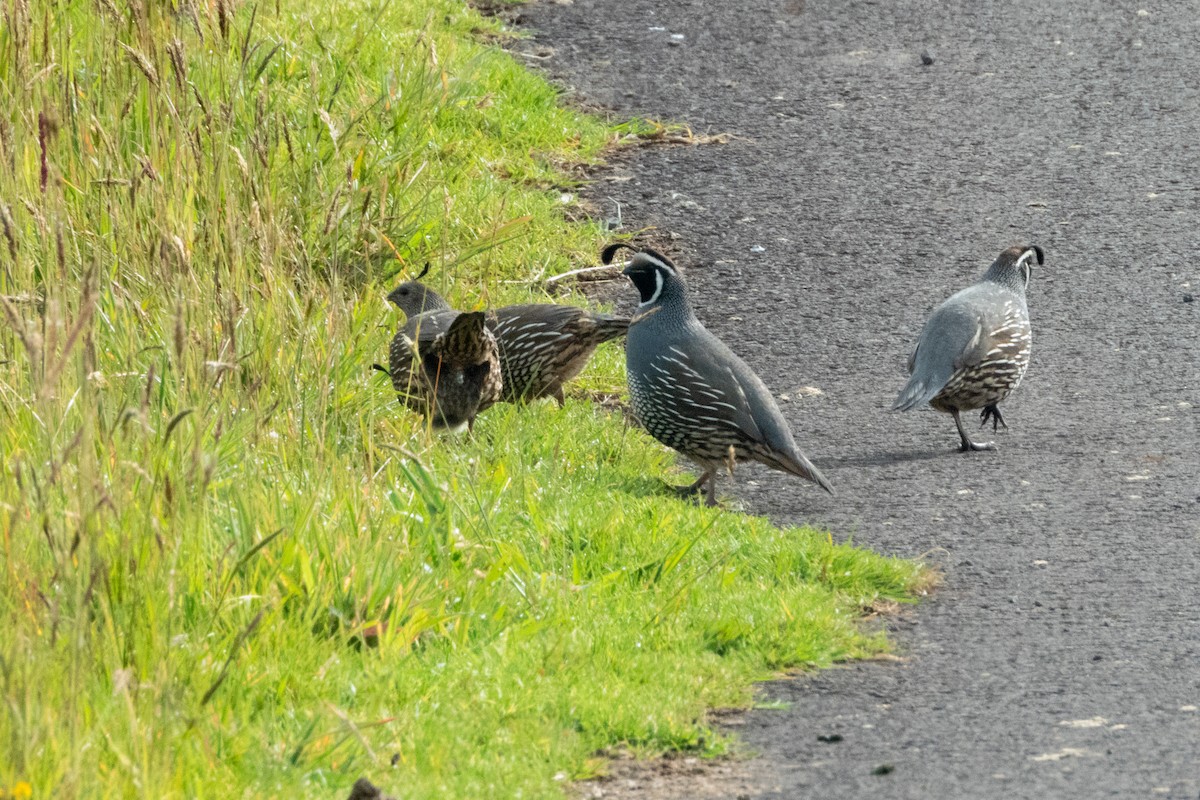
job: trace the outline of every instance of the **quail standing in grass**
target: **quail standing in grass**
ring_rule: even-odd
[[[635,251],[624,271],[639,292],[641,302],[629,330],[627,346],[627,372],[634,415],[653,437],[699,464],[702,472],[696,483],[678,490],[681,494],[695,494],[706,488],[706,504],[716,505],[715,485],[717,469],[737,461],[753,460],[812,481],[831,493],[831,484],[799,450],[792,434],[771,393],[750,367],[699,322],[693,311],[685,284],[674,265],[660,253],[619,243],[605,248],[601,259],[608,264],[622,246]]]
[[[960,412],[981,409],[981,426],[992,420],[993,430],[1006,425],[997,406],[1019,385],[1031,358],[1031,326],[1025,297],[1034,258],[1039,266],[1045,262],[1042,249],[1035,245],[1010,247],[1001,253],[979,282],[953,295],[936,309],[926,323],[907,365],[911,376],[892,406],[893,410],[908,410],[927,402],[934,408],[952,415],[961,438],[961,452],[996,449],[993,442],[972,442],[962,423]]]
[[[442,325],[428,313],[409,316],[404,327],[392,340],[389,355],[389,374],[401,402],[419,412],[429,415],[434,427],[456,431],[472,427],[475,417],[500,399],[502,386],[498,347],[495,338],[488,329],[483,311],[455,315],[448,325]]]
[[[595,312],[573,306],[550,304],[523,304],[502,307],[487,312],[487,327],[497,340],[503,384],[502,400],[509,402],[524,402],[550,396],[561,405],[565,402],[562,386],[579,374],[599,344],[624,335],[629,325],[628,318]],[[447,327],[459,314],[437,293],[417,280],[400,284],[387,298],[409,315],[424,313],[427,323]]]

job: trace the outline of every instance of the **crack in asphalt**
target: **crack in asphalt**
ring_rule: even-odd
[[[738,732],[758,753],[767,797],[1006,798],[1197,797],[1200,792],[1200,564],[1200,435],[1200,323],[1197,214],[1200,209],[1200,18],[1194,3],[1113,5],[1064,0],[943,4],[931,0],[847,1],[562,0],[525,7],[521,13],[554,55],[538,62],[587,101],[628,116],[683,120],[699,133],[733,133],[726,145],[642,148],[618,159],[586,194],[606,215],[619,205],[625,224],[675,236],[671,255],[686,268],[700,318],[751,364],[778,395],[800,445],[838,488],[831,498],[788,476],[752,466],[721,488],[780,523],[812,523],[880,551],[927,559],[945,569],[945,584],[935,598],[891,624],[902,664],[858,663],[763,687],[790,708],[751,712]],[[1002,248],[1036,242],[1047,252],[1029,287],[1034,356],[1024,382],[1003,407],[1010,429],[996,434],[999,452],[959,454],[952,421],[937,412],[887,413],[924,318],[941,300],[977,279]]]

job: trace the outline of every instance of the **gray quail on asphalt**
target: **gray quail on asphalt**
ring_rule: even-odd
[[[685,284],[674,265],[660,253],[619,243],[605,248],[601,260],[610,264],[615,252],[623,246],[636,251],[624,270],[639,292],[641,303],[629,329],[627,345],[627,373],[634,415],[654,438],[696,462],[703,472],[695,483],[678,491],[688,494],[697,493],[707,484],[706,503],[715,506],[715,474],[722,465],[749,459],[810,480],[831,493],[833,488],[817,468],[799,451],[792,434],[771,393],[750,367],[699,322],[693,311]]]
[[[1006,426],[997,405],[1018,386],[1029,364],[1031,348],[1031,326],[1025,297],[1034,257],[1039,265],[1044,264],[1044,254],[1040,246],[1012,246],[1001,253],[979,282],[951,296],[936,309],[926,323],[907,365],[911,376],[891,408],[905,411],[927,402],[934,408],[952,415],[961,438],[961,451],[996,449],[993,442],[972,442],[963,425],[959,412],[981,409],[981,426],[991,420],[994,428]]]
[[[428,313],[409,316],[404,327],[393,339],[389,351],[389,372],[394,387],[402,403],[419,412],[429,415],[435,427],[456,430],[473,426],[475,416],[499,400],[502,391],[498,346],[482,311],[456,315],[448,325],[440,325]]]
[[[566,305],[546,304],[523,304],[502,307],[487,312],[487,326],[498,342],[503,388],[502,401],[521,402],[551,396],[561,405],[565,402],[562,385],[577,376],[599,344],[624,335],[629,327],[629,319]],[[424,312],[427,322],[436,326],[447,326],[459,314],[441,296],[417,280],[400,284],[387,298],[410,315]]]

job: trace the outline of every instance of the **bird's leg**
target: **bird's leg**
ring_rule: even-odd
[[[716,483],[715,476],[715,471],[710,476],[707,486],[706,499],[705,503],[707,507],[714,507],[718,505],[715,492]]]
[[[562,386],[560,385],[549,395],[554,398],[559,408],[565,407],[565,395]]]
[[[710,473],[706,471],[694,482],[686,486],[676,486],[667,484],[670,489],[681,498],[691,497],[702,492],[705,484],[710,478]]]
[[[982,409],[980,416],[981,420],[980,427],[985,427],[990,418],[993,424],[994,433],[998,427],[1008,428],[1001,414],[997,404],[990,404]]]
[[[953,409],[951,412],[961,438],[961,443],[960,452],[995,450],[996,448],[995,444],[991,442],[977,443],[972,441],[964,428],[961,418],[960,413],[958,409]]]
[[[690,498],[703,493],[707,505],[716,505],[715,469],[706,469],[696,481],[686,486],[673,486],[667,483],[667,488],[681,498]]]

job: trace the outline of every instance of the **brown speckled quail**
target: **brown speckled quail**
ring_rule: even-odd
[[[908,365],[911,377],[893,404],[893,410],[908,410],[926,402],[933,408],[952,415],[960,435],[962,452],[995,449],[994,442],[972,442],[963,426],[959,412],[981,409],[981,425],[991,420],[994,428],[1006,426],[997,406],[1019,385],[1031,359],[1031,327],[1025,293],[1031,276],[1032,260],[1044,264],[1043,250],[1035,245],[1010,247],[1001,253],[979,282],[951,296],[936,309],[926,323]]]
[[[502,386],[498,347],[495,338],[487,328],[485,316],[481,311],[458,315],[444,326],[429,313],[410,316],[401,331],[393,338],[389,353],[389,371],[393,385],[402,403],[419,412],[429,415],[434,427],[457,431],[472,427],[475,417],[500,399]]]
[[[522,402],[552,396],[561,406],[564,402],[563,385],[579,374],[599,344],[624,335],[628,331],[629,319],[570,306],[551,304],[521,304],[501,307],[487,312],[487,327],[497,340],[503,384],[502,401]],[[416,280],[400,284],[387,298],[407,314],[420,314],[426,318],[426,322],[440,328],[449,325],[459,314],[437,293]]]

